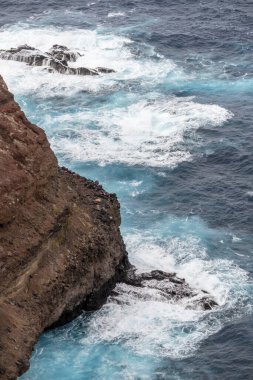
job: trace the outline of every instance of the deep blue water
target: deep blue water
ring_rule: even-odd
[[[89,67],[104,66],[116,69],[116,73],[95,78],[66,76],[46,73],[42,68],[29,67],[21,63],[0,61],[0,72],[30,119],[45,129],[60,163],[87,177],[99,180],[108,191],[116,192],[121,203],[122,231],[131,260],[140,270],[159,268],[176,272],[187,280],[196,290],[205,289],[213,295],[220,306],[211,312],[204,312],[195,307],[194,299],[170,304],[152,294],[144,299],[133,295],[129,287],[120,288],[123,305],[115,304],[111,298],[99,312],[84,314],[68,325],[44,334],[36,346],[29,371],[21,378],[25,380],[143,379],[194,380],[210,379],[245,380],[253,378],[253,260],[253,111],[252,107],[253,81],[253,2],[240,0],[116,1],[97,0],[83,1],[0,1],[0,48],[9,48],[26,43],[46,51],[55,43],[64,44],[85,54],[80,62]]]

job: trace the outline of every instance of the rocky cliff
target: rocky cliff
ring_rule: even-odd
[[[111,302],[120,303],[127,302],[130,296],[134,302],[136,297],[145,300],[150,298],[150,287],[154,290],[151,297],[168,302],[176,302],[188,297],[191,301],[189,306],[209,310],[218,305],[205,290],[191,288],[184,279],[178,278],[176,273],[167,273],[160,270],[154,270],[149,273],[140,273],[129,264],[124,244],[119,231],[120,219],[119,204],[115,195],[106,193],[98,183],[86,179],[64,168],[60,168],[43,131],[27,120],[0,76],[0,380],[13,380],[28,368],[31,352],[40,334],[47,328],[52,327],[68,322],[83,310],[93,310],[99,308],[111,293]],[[117,282],[125,282],[120,284],[112,291]]]
[[[80,177],[64,168],[60,168],[43,131],[29,122],[15,101],[0,76],[0,379],[14,379],[28,368],[31,351],[41,332],[48,327],[68,321],[84,309],[91,310],[100,306],[117,281],[121,279],[128,263],[125,247],[119,231],[120,219],[119,204],[115,195],[106,193],[99,184]]]

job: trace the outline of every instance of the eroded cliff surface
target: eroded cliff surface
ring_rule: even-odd
[[[63,323],[77,315],[82,308],[90,310],[100,307],[116,282],[120,280],[128,266],[127,254],[119,231],[120,219],[119,204],[115,195],[106,193],[99,184],[85,179],[63,168],[58,167],[57,161],[42,130],[28,121],[8,90],[0,76],[0,379],[14,379],[28,368],[31,351],[41,332],[56,323]]]

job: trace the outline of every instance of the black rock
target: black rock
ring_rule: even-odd
[[[39,50],[34,48],[27,45],[22,45],[16,48],[12,48],[9,50],[0,50],[0,59],[7,60],[11,60],[20,62],[24,62],[31,66],[45,66],[48,72],[52,73],[56,72],[61,74],[87,76],[88,75],[96,76],[102,74],[114,73],[115,71],[112,69],[102,67],[98,67],[94,69],[83,67],[69,67],[69,62],[76,62],[81,55],[78,51],[72,51],[65,46],[59,45],[54,45],[50,48],[48,52],[44,53]]]
[[[115,73],[115,70],[102,67],[97,67],[95,70],[99,73]]]
[[[201,307],[205,310],[209,310],[219,305],[214,301],[212,297],[208,295],[208,292],[204,291],[200,294],[189,286],[184,279],[177,277],[175,273],[170,273],[159,270],[155,270],[150,272],[144,273],[136,273],[136,268],[132,266],[126,273],[124,280],[124,283],[132,287],[139,288],[149,288],[157,290],[159,292],[157,294],[166,300],[179,300],[185,298],[195,297],[198,299],[193,303]],[[143,292],[137,294],[141,297],[145,297],[148,295]],[[134,289],[131,294],[135,295]]]

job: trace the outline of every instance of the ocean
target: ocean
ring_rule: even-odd
[[[179,274],[195,289],[208,291],[220,306],[206,312],[197,307],[194,299],[166,302],[154,293],[145,295],[132,294],[128,285],[120,285],[122,303],[115,303],[112,297],[98,312],[84,313],[71,323],[43,334],[34,350],[29,371],[22,376],[21,380],[221,380],[253,380],[253,101],[253,2],[249,0],[142,0],[132,1],[30,0],[0,0],[0,49],[8,49],[25,43],[46,52],[53,44],[62,44],[81,53],[78,64],[88,67],[102,66],[114,69],[116,73],[90,77],[84,77],[49,73],[41,67],[31,67],[19,62],[0,61],[0,73],[29,119],[45,130],[60,163],[83,176],[99,181],[107,191],[116,193],[121,204],[122,224],[121,229],[131,261],[141,271],[160,269]]]

